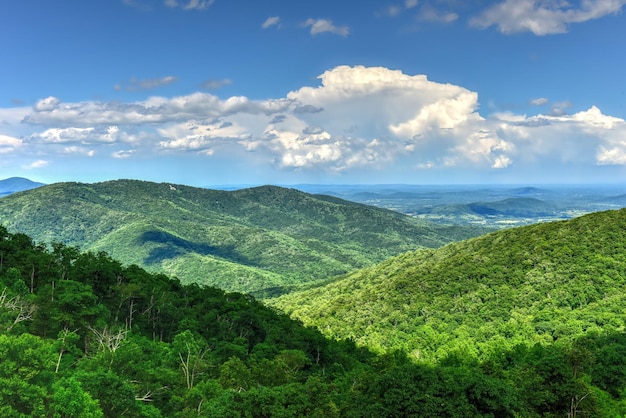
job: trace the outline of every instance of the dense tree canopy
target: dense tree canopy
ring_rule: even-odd
[[[4,417],[38,416],[43,417],[361,417],[433,416],[458,417],[620,416],[626,413],[626,338],[619,328],[599,328],[578,337],[548,341],[516,340],[477,358],[469,346],[450,351],[431,363],[417,362],[399,350],[378,356],[350,341],[334,341],[245,295],[192,284],[183,286],[179,281],[118,262],[105,253],[84,252],[56,243],[48,248],[21,234],[12,234],[0,226],[0,414]]]
[[[177,185],[131,180],[119,180],[92,184],[74,183],[58,183],[11,195],[0,200],[0,219],[10,231],[25,233],[40,242],[58,242],[95,252],[104,251],[126,264],[135,264],[149,270],[177,277],[184,283],[193,282],[215,286],[226,290],[253,293],[259,297],[283,293],[303,283],[311,283],[369,265],[409,250],[424,247],[434,248],[455,240],[478,235],[486,231],[481,227],[447,226],[434,224],[395,212],[327,196],[309,194],[292,189],[268,186],[232,191],[213,190]]]

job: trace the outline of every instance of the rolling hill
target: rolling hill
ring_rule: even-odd
[[[558,221],[503,230],[433,250],[418,250],[389,259],[377,265],[348,274],[322,286],[280,297],[268,302],[308,325],[315,326],[330,337],[353,340],[379,352],[398,350],[410,353],[414,359],[432,363],[454,354],[482,360],[519,344],[558,344],[595,333],[611,332],[624,333],[626,323],[626,209],[594,213],[566,221]]]
[[[476,216],[483,217],[493,217],[497,216],[537,218],[551,216],[555,216],[557,209],[554,205],[535,198],[527,197],[513,197],[495,201],[475,202],[463,204],[454,204],[426,207],[415,211],[416,215],[429,214],[444,215],[450,217]]]
[[[46,185],[43,183],[35,182],[25,178],[19,177],[12,177],[6,179],[0,180],[0,197],[4,196],[21,191],[29,190],[35,188],[40,187]]]
[[[213,285],[231,291],[251,292],[258,296],[283,293],[291,286],[313,282],[369,265],[409,250],[424,247],[438,247],[447,243],[485,233],[484,229],[435,225],[391,211],[321,195],[312,195],[291,189],[269,186],[232,191],[211,190],[163,183],[159,184],[133,180],[120,180],[93,184],[75,183],[58,183],[0,198],[0,222],[10,230],[25,233],[37,241],[49,243],[55,241],[77,246],[84,250],[105,251],[124,263],[137,265],[178,277],[183,283],[196,282]]]

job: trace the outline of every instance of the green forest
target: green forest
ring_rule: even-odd
[[[61,243],[39,244],[27,235],[0,229],[0,416],[7,417],[393,417],[405,416],[442,417],[619,417],[626,414],[626,337],[623,332],[623,306],[617,299],[598,312],[588,312],[598,325],[582,331],[557,334],[550,326],[580,326],[582,315],[544,318],[535,325],[554,336],[537,340],[519,338],[515,328],[500,337],[506,343],[477,355],[469,344],[422,359],[398,349],[370,350],[352,338],[332,339],[243,293],[229,293],[213,287],[189,284],[130,265],[126,266],[103,252],[84,252]],[[623,276],[612,277],[623,240],[613,241],[624,232],[614,213],[601,215],[611,222],[582,248],[574,243],[563,255],[574,267],[580,250],[606,270],[583,279],[614,283],[591,294],[585,301],[566,299],[564,294],[553,293],[557,312],[620,296]],[[481,258],[481,240],[491,241],[493,258],[498,256],[514,231],[505,232],[427,254],[444,260],[467,244]],[[545,229],[524,229],[517,245],[535,245],[527,239],[537,234],[544,239],[547,252],[553,235],[582,234],[581,223],[548,225],[551,235],[541,235]],[[484,271],[484,276],[470,276],[470,264],[465,265],[465,280],[485,281],[485,286],[495,286],[496,278],[508,275]],[[532,263],[548,263],[539,248],[529,247],[534,252],[518,256]],[[451,312],[466,294],[459,284],[447,309]],[[474,305],[465,301],[466,315],[478,323],[486,318],[466,308]],[[615,248],[612,258],[600,250],[608,245]],[[383,325],[392,328],[401,324],[390,317]],[[512,287],[524,286],[515,275],[510,276]],[[411,286],[410,273],[404,273],[406,287]],[[450,328],[450,335],[458,336],[461,331]],[[453,291],[447,284],[438,293]],[[512,307],[504,304],[501,314]],[[389,281],[398,290],[399,282]],[[603,242],[594,242],[602,234]]]
[[[421,250],[394,257],[376,266],[351,273],[323,286],[280,297],[271,303],[334,338],[349,338],[378,352],[402,350],[419,360],[434,362],[454,352],[484,360],[504,347],[511,348],[519,343],[553,344],[571,340],[590,333],[623,332],[626,318],[626,209],[590,214],[567,221],[553,222],[503,230],[434,250]]]
[[[314,195],[287,188],[266,186],[230,191],[204,189],[180,185],[133,180],[118,180],[92,184],[80,183],[56,183],[0,198],[0,220],[9,231],[27,234],[38,242],[58,242],[96,252],[104,251],[126,265],[135,264],[151,271],[177,277],[183,283],[207,284],[231,291],[250,293],[262,298],[288,292],[302,284],[310,284],[380,262],[392,256],[418,248],[436,248],[454,241],[480,235],[488,231],[484,227],[437,225],[399,213],[323,195]]]

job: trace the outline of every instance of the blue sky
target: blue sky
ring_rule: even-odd
[[[450,184],[463,183],[614,183],[626,180],[626,18],[623,13],[626,0],[541,1],[523,0],[481,1],[434,0],[288,1],[192,0],[31,0],[0,3],[0,178],[23,176],[42,182],[73,181],[93,182],[118,178],[133,178],[203,186],[233,184],[362,183]]]

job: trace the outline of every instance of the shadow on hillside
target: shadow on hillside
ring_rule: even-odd
[[[212,256],[221,258],[232,262],[249,266],[255,266],[256,264],[244,256],[235,251],[233,246],[228,246],[218,247],[201,243],[197,243],[186,240],[163,231],[153,231],[146,231],[138,238],[139,244],[152,243],[162,244],[149,252],[151,253],[146,257],[145,262],[148,265],[157,264],[166,259],[171,259],[189,253],[194,253],[206,256]]]

